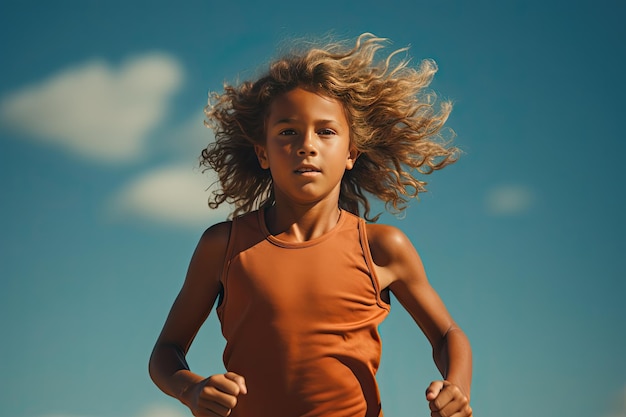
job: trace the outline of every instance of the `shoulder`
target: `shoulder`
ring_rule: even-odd
[[[232,223],[232,221],[223,221],[215,224],[207,228],[203,233],[200,240],[203,241],[216,243],[221,242],[228,241],[230,234]]]
[[[367,224],[366,229],[368,237],[368,243],[374,265],[381,284],[382,288],[392,287],[394,283],[408,279],[420,279],[423,275],[423,268],[418,254],[410,240],[403,231],[398,228],[389,225]]]
[[[201,236],[197,246],[195,255],[200,254],[204,256],[215,256],[219,257],[224,255],[227,249],[230,237],[232,221],[225,221],[213,225],[206,229]]]
[[[218,286],[224,260],[227,252],[230,235],[230,229],[231,221],[216,224],[206,229],[200,238],[191,258],[187,273],[183,290],[184,294],[206,293],[208,287],[215,289],[211,290],[216,293]]]
[[[375,263],[380,266],[386,265],[408,250],[414,251],[412,243],[403,231],[396,227],[382,224],[367,224],[366,227],[368,241]]]
[[[239,240],[242,235],[251,234],[253,230],[260,231],[259,221],[261,221],[259,209],[239,215],[231,220],[214,224],[204,231],[200,239],[197,250],[204,251],[210,251],[211,256],[218,256],[222,261],[226,255],[231,239]]]

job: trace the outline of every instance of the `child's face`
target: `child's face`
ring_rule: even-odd
[[[350,129],[341,103],[337,101],[300,88],[296,88],[278,97],[272,102],[267,123],[265,145],[257,145],[255,149],[261,166],[265,169],[270,169],[277,199],[283,196],[297,203],[313,203],[326,199],[334,199],[338,200],[341,180],[346,169],[352,169],[357,153],[350,145]]]

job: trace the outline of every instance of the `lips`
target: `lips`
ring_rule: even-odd
[[[296,173],[300,173],[298,174],[305,173],[314,173],[321,172],[321,171],[318,167],[311,165],[302,165],[300,166],[293,171]]]

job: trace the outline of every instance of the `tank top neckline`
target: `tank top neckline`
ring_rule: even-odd
[[[260,229],[262,233],[269,242],[277,246],[287,248],[304,248],[316,245],[334,236],[341,228],[345,222],[348,216],[346,214],[345,210],[340,209],[339,218],[336,224],[327,232],[322,235],[310,240],[302,242],[292,242],[283,240],[274,235],[271,234],[266,224],[265,209],[258,209],[258,220]]]

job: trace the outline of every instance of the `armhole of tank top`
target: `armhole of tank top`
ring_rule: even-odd
[[[366,231],[366,224],[363,218],[359,218],[359,229],[360,241],[366,263],[370,272],[372,283],[375,289],[376,294],[377,304],[382,308],[389,311],[390,309],[390,304],[386,302],[382,299],[380,284],[375,268],[373,258],[370,249]]]
[[[221,310],[226,300],[226,281],[232,256],[234,246],[235,236],[237,228],[237,219],[235,216],[231,222],[229,236],[224,260],[220,277],[220,281],[222,286],[219,296],[217,306],[217,310]]]

